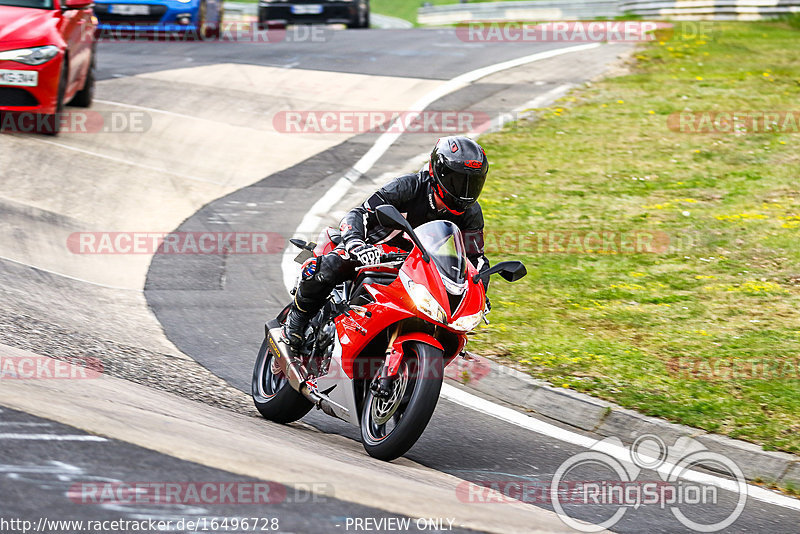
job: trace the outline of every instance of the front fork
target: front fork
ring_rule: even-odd
[[[387,348],[385,360],[380,377],[372,382],[370,388],[374,395],[384,398],[392,393],[394,381],[398,378],[400,366],[404,358],[403,344],[407,341],[417,341],[422,342],[444,351],[442,345],[436,338],[429,334],[418,332],[413,332],[399,335],[399,324],[391,337]]]
[[[391,395],[394,381],[398,378],[399,368],[403,357],[402,346],[396,342],[399,335],[400,326],[397,324],[390,338],[385,355],[385,361],[380,376],[377,381],[373,381],[370,387],[374,395],[379,398],[387,398]]]

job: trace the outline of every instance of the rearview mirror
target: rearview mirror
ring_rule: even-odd
[[[384,227],[397,230],[401,230],[407,233],[416,246],[420,249],[423,261],[430,262],[430,256],[411,226],[405,218],[394,206],[387,204],[376,207],[376,211],[378,222]]]
[[[527,270],[522,262],[518,261],[503,261],[491,267],[487,270],[481,273],[477,274],[473,277],[473,282],[476,283],[480,280],[484,280],[484,285],[487,285],[489,279],[492,274],[500,274],[500,276],[509,282],[514,282],[522,278],[527,274]]]
[[[91,7],[94,3],[93,0],[62,0],[62,6],[66,9],[83,9]]]
[[[376,210],[378,221],[381,225],[387,228],[399,230],[406,230],[411,228],[407,221],[397,209],[395,206],[390,205],[385,205],[377,206]]]

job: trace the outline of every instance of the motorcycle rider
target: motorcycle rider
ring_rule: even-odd
[[[377,191],[362,204],[351,210],[341,221],[340,230],[342,241],[332,252],[308,261],[303,268],[297,290],[283,329],[283,338],[297,355],[304,342],[307,324],[321,308],[336,285],[352,278],[358,266],[378,264],[383,251],[376,244],[382,243],[408,249],[408,243],[399,232],[384,227],[378,222],[375,210],[378,206],[389,204],[395,206],[413,227],[435,220],[447,220],[456,224],[464,235],[468,258],[480,272],[490,267],[484,255],[483,227],[484,221],[481,208],[477,201],[485,182],[488,169],[488,160],[482,147],[468,137],[452,136],[439,139],[432,151],[428,165],[416,173],[399,176]]]

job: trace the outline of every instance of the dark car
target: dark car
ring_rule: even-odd
[[[261,27],[266,27],[291,24],[344,24],[349,28],[368,28],[370,24],[370,11],[369,0],[259,0],[258,16]]]

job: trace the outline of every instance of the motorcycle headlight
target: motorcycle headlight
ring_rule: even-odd
[[[445,325],[447,317],[445,312],[438,302],[423,285],[415,283],[409,280],[407,286],[408,292],[415,304],[417,308],[430,318]]]
[[[57,56],[59,52],[59,47],[52,45],[20,49],[0,52],[0,60],[4,60],[13,61],[33,66],[44,64]]]
[[[456,330],[465,332],[469,332],[475,329],[479,325],[483,318],[483,312],[481,312],[471,315],[461,317],[454,321],[455,322],[450,323],[450,327]]]

